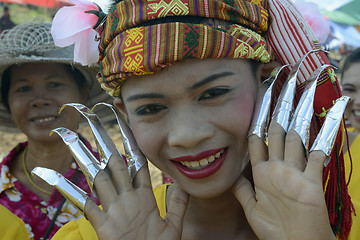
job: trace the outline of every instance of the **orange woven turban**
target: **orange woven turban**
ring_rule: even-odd
[[[104,89],[112,96],[119,96],[121,84],[127,77],[136,75],[151,74],[179,60],[191,58],[243,58],[252,59],[263,62],[269,62],[272,58],[272,52],[267,42],[261,34],[268,30],[268,2],[264,0],[250,0],[246,1],[234,0],[144,0],[124,0],[119,3],[110,11],[103,31],[99,48],[101,72],[97,78]],[[217,24],[215,20],[193,23],[203,19],[213,19],[220,20],[222,24]]]

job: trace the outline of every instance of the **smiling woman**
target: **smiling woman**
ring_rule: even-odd
[[[1,215],[0,220],[6,222],[7,226],[13,222],[14,227],[26,228],[30,239],[46,239],[52,237],[57,230],[68,221],[79,218],[81,214],[71,205],[62,198],[59,192],[45,183],[40,179],[29,174],[35,166],[46,166],[61,172],[91,195],[91,191],[87,185],[85,177],[80,171],[74,160],[72,155],[59,137],[49,135],[50,130],[59,127],[64,127],[76,131],[78,127],[80,117],[78,113],[66,108],[61,115],[57,112],[64,103],[75,102],[92,105],[98,101],[108,101],[110,98],[104,94],[98,85],[94,84],[97,67],[83,67],[73,62],[72,47],[62,49],[54,45],[50,32],[51,23],[29,23],[29,24],[19,25],[0,36],[0,80],[1,85],[0,116],[0,129],[9,132],[19,130],[26,135],[27,141],[18,144],[4,159],[0,165],[0,204],[11,212],[3,211],[7,215]],[[7,235],[9,228],[3,230],[1,227],[6,226],[1,222],[0,226],[0,233]],[[89,143],[83,138],[89,150],[93,151]]]

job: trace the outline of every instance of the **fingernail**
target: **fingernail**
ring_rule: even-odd
[[[324,50],[320,49],[316,49],[308,52],[300,59],[296,62],[289,74],[289,75],[284,85],[277,102],[272,118],[272,120],[276,121],[283,128],[285,132],[288,132],[290,121],[291,114],[293,110],[293,102],[295,95],[296,90],[297,76],[299,72],[301,66],[306,57],[310,54],[316,52]]]
[[[94,184],[94,180],[96,176],[101,169],[100,163],[98,161],[83,143],[79,138],[77,134],[68,129],[60,127],[62,128],[53,129],[51,132],[52,134],[54,132],[58,134],[69,148],[85,176],[88,184],[94,195],[96,194],[93,184]]]
[[[255,105],[253,117],[251,125],[249,129],[248,138],[252,135],[256,135],[262,139],[265,139],[265,132],[267,125],[268,121],[271,102],[272,96],[272,89],[274,84],[280,73],[283,69],[290,65],[280,66],[275,68],[271,73],[269,77],[262,83],[258,91],[258,95],[256,105]]]
[[[299,135],[302,141],[303,145],[305,149],[306,155],[308,154],[308,149],[310,133],[310,127],[314,111],[313,105],[314,103],[314,98],[318,80],[321,74],[327,68],[332,66],[329,65],[323,65],[314,71],[310,77],[307,81],[306,85],[293,116],[292,120],[288,129],[296,131]]]
[[[105,169],[110,158],[114,154],[118,154],[120,157],[120,153],[105,129],[101,123],[100,119],[98,117],[94,112],[84,105],[76,103],[70,103],[68,104],[64,104],[60,111],[60,112],[67,106],[73,107],[83,115],[87,120],[90,126],[95,139],[95,142],[99,151],[101,166],[102,169]]]
[[[323,125],[314,142],[311,148],[310,152],[318,150],[324,152],[327,157],[324,163],[325,168],[327,166],[330,160],[330,155],[332,151],[336,138],[340,124],[342,120],[344,112],[350,97],[344,96],[336,100],[335,104],[333,106],[327,114],[324,121]]]
[[[31,173],[36,175],[41,178],[49,184],[57,189],[74,207],[78,209],[81,214],[85,216],[84,211],[86,201],[89,197],[87,195],[85,191],[84,191],[57,172],[51,169],[44,168],[40,167],[35,167]]]
[[[109,107],[114,113],[116,117],[120,130],[122,137],[125,152],[127,161],[129,174],[132,180],[134,179],[136,174],[147,162],[146,158],[139,148],[134,137],[132,132],[128,125],[122,117],[119,117],[117,113],[115,108],[110,104],[104,103],[97,103],[93,108],[93,109],[97,106],[99,105],[103,105]]]

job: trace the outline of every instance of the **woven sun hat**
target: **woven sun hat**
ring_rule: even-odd
[[[41,63],[61,63],[71,65],[79,70],[84,76],[90,88],[88,99],[86,105],[91,108],[95,103],[102,102],[112,103],[112,98],[102,90],[96,79],[96,75],[99,69],[97,65],[90,67],[81,65],[73,61],[74,57],[73,54],[74,50],[73,46],[62,48],[55,46],[52,36],[50,32],[51,28],[51,23],[37,22],[33,22],[15,26],[14,28],[5,31],[0,34],[0,90],[4,71],[11,66],[24,63],[32,63],[36,62]],[[10,113],[0,97],[0,131],[11,132],[20,132],[12,120]],[[104,123],[114,119],[114,115],[107,109],[100,106],[96,109],[96,113]]]

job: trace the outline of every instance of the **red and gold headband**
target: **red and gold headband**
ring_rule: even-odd
[[[127,77],[137,75],[152,74],[177,61],[192,58],[202,59],[207,58],[245,58],[268,63],[272,58],[272,52],[267,42],[260,34],[268,30],[268,20],[267,1],[224,1],[216,0],[212,1],[202,0],[151,0],[129,1],[125,0],[117,4],[110,12],[101,37],[100,46],[100,62],[101,73],[97,76],[101,86],[112,96],[119,96],[121,84]],[[175,22],[168,17],[195,16],[199,18],[227,21],[227,25],[202,24]],[[155,20],[161,20],[168,18],[164,23],[151,23]]]

